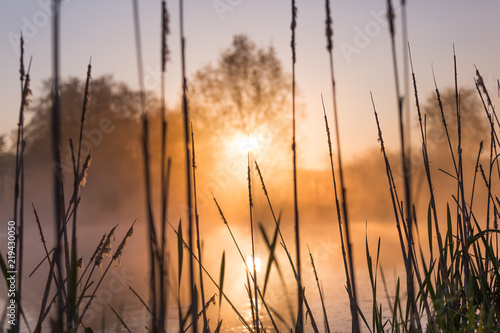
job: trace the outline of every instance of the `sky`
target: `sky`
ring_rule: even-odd
[[[358,0],[354,1],[332,1],[331,5],[334,33],[334,61],[342,152],[348,161],[377,146],[377,134],[370,97],[372,91],[389,150],[398,148],[396,98],[389,34],[385,17],[386,0]],[[408,34],[421,102],[434,92],[431,70],[433,66],[439,88],[453,86],[453,44],[456,49],[459,85],[472,87],[476,65],[496,101],[497,81],[500,77],[500,40],[498,36],[500,17],[500,2],[493,0],[472,1],[458,0],[408,0]],[[290,1],[274,0],[185,0],[186,66],[188,77],[203,66],[217,60],[222,51],[230,45],[233,34],[246,34],[260,47],[273,46],[286,71],[291,72],[290,27]],[[88,62],[92,56],[93,77],[110,74],[134,88],[138,87],[131,1],[65,0],[61,6],[61,74],[63,78],[74,76],[84,79]],[[298,103],[304,105],[306,118],[298,124],[299,138],[299,162],[303,168],[318,169],[327,166],[328,153],[324,128],[321,101],[322,93],[329,117],[333,122],[331,87],[326,46],[324,2],[316,0],[297,0],[297,53],[296,76],[299,93]],[[20,99],[18,35],[21,30],[25,38],[25,58],[33,57],[31,72],[33,99],[40,97],[42,82],[51,76],[50,0],[1,1],[0,9],[0,135],[9,135],[16,126]],[[160,36],[160,0],[144,0],[139,3],[140,8],[146,88],[159,92]],[[167,66],[166,94],[168,107],[178,106],[181,84],[179,34],[179,1],[167,1],[171,22],[168,40],[171,56]],[[399,2],[395,1],[398,62],[402,76],[403,45],[401,35],[401,12]],[[412,122],[416,119],[412,101]]]

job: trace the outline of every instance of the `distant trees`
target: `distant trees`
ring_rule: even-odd
[[[129,88],[126,84],[115,81],[110,75],[93,79],[90,88],[90,101],[83,132],[82,149],[83,159],[91,151],[92,161],[88,174],[89,181],[83,190],[85,199],[84,204],[92,205],[93,209],[107,211],[120,207],[122,212],[124,207],[130,208],[133,206],[122,204],[128,200],[138,201],[143,196],[142,150],[140,138],[141,130],[139,119],[139,93]],[[27,143],[25,157],[26,182],[30,196],[30,201],[39,202],[45,199],[51,188],[50,176],[53,169],[50,146],[50,125],[51,97],[50,81],[45,81],[42,95],[34,99],[28,112],[25,130],[25,139]],[[67,186],[71,186],[72,172],[72,159],[69,139],[76,145],[78,139],[85,81],[75,78],[70,78],[61,82],[61,126],[62,134],[61,145],[62,167]],[[151,93],[148,97],[148,111],[151,115],[150,130],[152,161],[159,159],[160,128],[158,99]],[[181,118],[179,113],[168,112],[168,120],[170,124],[168,143],[169,155],[176,156],[181,152],[180,127]],[[0,180],[6,186],[0,187],[2,203],[11,195],[9,186],[14,168],[12,152],[0,152],[0,167],[4,176]],[[132,216],[138,216],[135,211]],[[154,173],[159,171],[153,168]]]
[[[246,35],[236,35],[233,39],[231,46],[224,50],[215,65],[210,64],[197,71],[195,75],[190,82],[190,102],[193,118],[197,122],[213,131],[215,135],[223,133],[229,134],[238,131],[250,134],[264,125],[272,124],[283,119],[290,113],[291,101],[291,83],[290,76],[283,70],[282,65],[273,48],[259,48]]]
[[[463,150],[465,154],[477,155],[478,145],[481,140],[489,141],[490,133],[489,126],[487,118],[476,91],[469,88],[462,88],[460,91],[460,107]],[[442,150],[449,150],[443,120],[438,102],[435,94],[431,94],[424,105],[423,110],[426,116],[427,134],[429,139],[434,145],[434,150],[444,151]],[[447,124],[447,129],[454,149],[456,150],[457,146],[458,134],[455,92],[454,88],[449,88],[440,92],[443,109],[443,113]]]

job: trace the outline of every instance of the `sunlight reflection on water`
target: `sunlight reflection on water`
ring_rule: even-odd
[[[122,317],[132,332],[144,332],[150,325],[150,316],[135,296],[130,293],[126,284],[132,285],[148,301],[147,293],[146,262],[142,248],[144,247],[145,231],[138,227],[125,252],[123,266],[113,269],[119,274],[115,273],[109,276],[118,280],[114,283],[104,282],[103,286],[112,292],[111,296],[96,298],[94,319],[87,323],[94,328],[94,332],[119,332],[126,331],[119,323],[108,307],[107,302],[111,303],[114,308]],[[304,235],[304,242],[309,245],[314,258],[324,296],[329,323],[332,332],[349,332],[351,325],[350,307],[345,286],[345,280],[340,248],[332,230],[308,228]],[[289,326],[292,321],[291,314],[295,312],[296,290],[293,275],[287,265],[287,260],[281,248],[277,256],[285,281],[284,286],[280,281],[274,266],[271,274],[272,280],[267,288],[265,297],[270,307],[282,316],[287,326],[275,318],[281,331],[289,331]],[[229,243],[221,243],[225,238],[217,233],[213,237],[219,241],[217,245],[225,249],[228,263],[224,290],[248,323],[252,322],[252,316],[244,285],[246,281],[243,264]],[[361,252],[363,239],[358,239],[354,241],[358,253],[356,276],[359,304],[366,316],[366,319],[371,326],[372,300],[372,293],[367,271],[365,254]],[[315,279],[307,253],[305,248],[302,271],[306,295],[320,332],[324,332],[323,315]],[[29,322],[34,323],[38,315],[37,304],[40,298],[39,287],[46,280],[42,279],[35,280],[31,279],[25,291],[25,296],[36,301],[26,306]],[[221,317],[223,321],[221,332],[247,332],[227,302],[223,300]],[[387,261],[382,258],[382,265],[389,268],[384,271],[389,292],[394,294],[396,275],[403,276],[401,268],[390,264],[384,265]],[[176,292],[171,292],[169,303],[169,312],[168,325],[169,331],[178,331]],[[219,251],[208,247],[205,253],[212,253],[216,258],[206,258],[209,270],[217,281],[220,262]],[[255,254],[261,258],[262,266],[257,276],[262,289],[267,262],[266,251]],[[212,330],[216,327],[218,314],[218,304],[209,306],[208,313]],[[386,306],[386,298],[379,272],[377,300]],[[259,301],[261,318],[268,331],[273,331],[270,321]],[[390,244],[382,242],[382,252],[388,252],[385,257],[395,256],[394,248]],[[207,300],[217,291],[210,282],[205,282]],[[96,226],[86,228],[82,227],[79,231],[83,236],[96,233]],[[34,256],[27,259],[27,267],[35,266],[41,256]],[[94,244],[84,244],[87,248],[82,250],[82,255],[87,256]],[[361,225],[354,229],[358,234],[365,235],[365,226]],[[244,239],[245,231],[235,228],[236,237]],[[306,332],[313,332],[309,318],[306,318]],[[28,231],[29,237],[37,238],[36,229]],[[187,304],[185,297],[188,294],[182,291],[183,307]],[[376,241],[369,239],[370,246],[376,245]],[[119,230],[120,235],[126,231],[124,227]],[[38,276],[46,276],[46,273],[40,272]],[[362,331],[368,331],[363,324]],[[248,246],[243,241],[241,245]]]

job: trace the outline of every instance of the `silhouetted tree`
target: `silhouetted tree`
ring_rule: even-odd
[[[259,48],[245,35],[236,35],[233,39],[231,46],[223,51],[215,66],[210,64],[197,71],[190,84],[190,102],[193,118],[203,126],[218,133],[231,133],[237,130],[249,134],[265,125],[272,124],[288,116],[291,106],[291,81],[288,74],[284,72],[280,61],[277,57],[274,48]]]
[[[487,118],[476,91],[468,88],[462,88],[459,93],[460,111],[461,116],[462,138],[463,150],[465,154],[476,154],[480,140],[489,140],[489,126]],[[439,105],[435,94],[432,94],[427,100],[423,108],[427,119],[426,121],[428,138],[433,145],[434,150],[441,152],[448,148],[445,130]],[[443,111],[453,148],[457,149],[458,132],[457,121],[456,101],[454,88],[448,88],[440,93],[443,109]]]
[[[99,210],[109,212],[130,209],[129,200],[141,209],[143,190],[143,171],[141,139],[142,130],[139,120],[139,93],[133,90],[123,83],[117,82],[110,76],[104,76],[92,80],[90,88],[90,100],[83,131],[82,150],[82,161],[91,151],[92,161],[88,174],[88,183],[82,190],[84,199],[83,203],[92,206],[92,211]],[[40,203],[46,198],[51,188],[52,163],[50,146],[50,112],[52,107],[50,81],[46,81],[40,97],[35,98],[29,110],[25,130],[26,147],[25,154],[25,168],[27,191],[31,201]],[[61,142],[62,168],[68,193],[71,193],[73,165],[69,139],[72,139],[75,149],[78,142],[85,81],[75,78],[70,78],[61,82],[61,122],[62,138]],[[150,133],[152,168],[153,175],[160,171],[155,167],[159,163],[160,137],[159,103],[154,94],[148,93],[147,106],[150,117]],[[168,112],[167,119],[169,123],[168,154],[173,156],[173,164],[179,163],[177,157],[181,149],[181,118],[179,113]],[[12,152],[5,152],[0,155],[0,167],[9,171],[14,169]],[[11,184],[12,172],[1,178],[2,184]],[[172,186],[181,181],[181,177],[173,172]],[[2,202],[7,201],[11,191],[3,190]],[[144,216],[135,212],[133,216]]]

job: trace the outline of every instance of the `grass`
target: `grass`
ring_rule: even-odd
[[[464,176],[463,129],[456,57],[453,49],[457,141],[452,140],[436,80],[436,103],[439,108],[453,170],[444,172],[456,183],[451,202],[438,202],[430,153],[425,114],[421,110],[409,44],[403,43],[411,73],[415,106],[419,126],[422,165],[416,166],[410,163],[409,115],[404,115],[405,108],[410,113],[409,89],[401,96],[396,51],[396,25],[391,0],[387,1],[400,137],[400,162],[403,172],[402,184],[395,177],[384,140],[373,96],[371,96],[378,135],[405,272],[405,278],[398,278],[393,290],[387,283],[380,263],[381,239],[377,244],[376,252],[371,251],[367,236],[365,244],[366,264],[371,291],[370,313],[362,311],[358,301],[348,200],[341,153],[340,133],[333,56],[333,32],[329,1],[325,0],[327,50],[329,58],[336,152],[334,152],[326,108],[323,102],[323,113],[339,234],[352,332],[467,332],[500,330],[500,267],[498,251],[498,223],[500,203],[493,186],[500,174],[498,127],[500,122],[480,72],[476,70],[475,85],[490,126],[489,157],[481,157],[487,143],[480,142],[472,176]],[[150,281],[147,301],[130,285],[130,292],[146,310],[150,318],[147,330],[153,332],[168,332],[168,298],[177,298],[174,306],[179,332],[198,332],[199,323],[203,332],[228,330],[221,315],[221,305],[224,301],[248,332],[289,331],[300,333],[309,330],[319,332],[320,316],[326,333],[336,330],[328,316],[327,299],[319,275],[319,269],[309,249],[309,256],[321,307],[321,313],[314,313],[309,302],[312,292],[305,289],[302,277],[298,190],[295,85],[297,6],[291,0],[292,102],[293,205],[295,259],[282,232],[281,217],[276,215],[261,169],[250,151],[247,156],[248,205],[251,248],[245,249],[243,240],[238,240],[215,197],[214,203],[244,266],[251,318],[251,323],[225,291],[227,266],[225,250],[222,254],[218,282],[206,268],[202,259],[203,220],[199,217],[194,133],[189,112],[182,5],[180,0],[182,95],[187,210],[175,229],[168,220],[169,188],[172,165],[167,148],[167,127],[164,91],[168,50],[166,38],[169,31],[166,2],[162,2],[161,70],[160,206],[160,222],[155,219],[150,127],[144,82],[138,0],[133,0],[141,112],[143,165]],[[82,259],[78,255],[78,209],[81,201],[80,190],[85,184],[92,157],[82,155],[82,137],[88,112],[92,66],[88,64],[77,145],[70,141],[73,166],[72,193],[66,201],[61,169],[58,76],[59,15],[54,15],[54,94],[52,120],[52,146],[54,167],[55,245],[48,244],[35,205],[33,210],[45,256],[39,266],[48,270],[35,328],[25,317],[22,294],[24,243],[24,111],[28,101],[30,77],[24,68],[23,41],[21,45],[20,73],[22,94],[16,148],[13,220],[19,221],[16,240],[19,262],[17,280],[17,310],[24,320],[13,331],[41,332],[48,324],[54,332],[93,332],[85,323],[86,315],[112,265],[119,265],[128,239],[133,235],[134,221],[112,255],[111,244],[117,225],[102,237],[84,270],[79,268]],[[247,251],[256,259],[255,187],[252,182],[257,175],[260,181],[273,228],[271,238],[262,223],[259,227],[268,257],[264,278],[258,280],[256,265],[247,264]],[[414,169],[423,170],[429,202],[427,216],[419,217],[413,199]],[[287,303],[285,309],[276,307],[266,292],[271,284],[271,269],[275,267]],[[480,186],[488,192],[484,222],[475,214],[480,204],[473,199]],[[172,244],[168,243],[167,224],[172,228],[177,240],[177,268],[169,261]],[[284,270],[290,271],[296,284],[296,302],[290,302]],[[125,330],[131,331],[127,316],[108,304],[116,319]],[[181,293],[186,278],[184,261],[188,261],[189,278],[187,308]],[[218,306],[216,325],[211,324],[208,311],[212,303]],[[4,257],[0,256],[3,275],[7,283],[8,274]],[[382,280],[386,299],[381,302],[379,273]],[[207,294],[207,283],[213,285],[218,295]],[[440,216],[438,208],[446,205],[446,216]],[[278,261],[280,254],[285,256],[286,266]],[[406,37],[405,13],[401,24]]]

